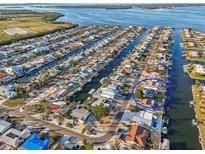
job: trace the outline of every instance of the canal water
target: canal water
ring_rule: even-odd
[[[180,29],[175,29],[174,40],[175,41],[173,45],[172,44],[173,58],[173,66],[171,72],[171,84],[173,91],[173,97],[167,109],[168,111],[168,115],[170,118],[170,122],[169,133],[168,138],[170,139],[171,145],[170,144],[171,149],[201,149],[201,145],[199,143],[198,137],[199,133],[197,127],[193,126],[192,125],[192,120],[195,115],[193,110],[189,105],[189,101],[193,99],[192,94],[191,87],[194,83],[194,81],[187,75],[183,73],[183,65],[187,64],[187,60],[183,59],[181,55],[182,53],[182,48],[180,48],[180,44],[182,40],[180,36]]]
[[[84,100],[90,96],[88,93],[91,89],[96,89],[96,90],[101,86],[100,81],[103,78],[108,76],[114,71],[112,70],[118,67],[123,60],[134,48],[146,34],[147,32],[147,31],[142,34],[133,42],[125,49],[119,54],[117,58],[116,58],[105,66],[104,69],[99,72],[98,76],[92,78],[91,82],[88,83],[83,86],[81,91],[75,93],[75,94],[72,98],[71,96],[71,100],[78,101]]]

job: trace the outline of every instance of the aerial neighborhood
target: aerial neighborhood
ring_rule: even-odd
[[[14,109],[6,115],[2,113],[0,125],[1,125],[1,149],[25,149],[29,150],[50,149],[169,149],[169,141],[167,137],[167,130],[163,107],[155,108],[157,106],[163,106],[164,101],[169,97],[167,91],[169,87],[165,85],[157,80],[144,81],[134,92],[134,99],[131,95],[133,85],[139,81],[148,78],[157,78],[167,83],[169,82],[169,73],[172,64],[171,59],[172,56],[170,46],[172,42],[172,36],[173,30],[169,27],[155,27],[149,30],[141,26],[136,26],[122,27],[113,25],[98,26],[92,25],[90,26],[80,26],[51,33],[38,37],[24,40],[7,45],[1,46],[0,78],[1,106],[5,109]],[[149,106],[149,109],[144,108],[135,102],[135,99],[145,106]]]
[[[79,6],[59,6],[51,5],[47,6],[48,12],[42,11],[47,7],[35,4],[32,9],[41,10],[40,12],[13,8],[2,10],[0,5],[0,150],[163,150],[187,148],[192,141],[180,141],[188,136],[182,132],[198,132],[193,140],[193,145],[204,149],[205,143],[205,45],[205,33],[193,28],[174,27],[164,23],[156,24],[150,20],[148,25],[133,23],[118,24],[118,18],[112,22],[104,24],[104,18],[97,20],[98,16],[92,12],[98,10],[103,11],[118,12],[122,8],[129,12],[134,8],[120,6],[92,8]],[[89,21],[88,24],[74,24],[83,19],[87,21],[89,17],[79,17],[75,23],[61,22],[68,19],[68,14],[79,15],[79,10],[73,13],[74,7],[82,7],[80,11],[90,10],[89,14],[93,15],[100,24],[95,24]],[[24,8],[32,8],[32,5],[25,5]],[[137,12],[131,12],[129,17]],[[149,12],[157,11],[152,8]],[[158,13],[163,10],[157,9]],[[55,13],[59,11],[63,13]]]

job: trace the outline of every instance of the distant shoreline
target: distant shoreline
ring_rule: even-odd
[[[63,9],[70,8],[74,8],[78,9],[85,8],[102,9],[133,9],[137,8],[150,9],[170,8],[181,7],[191,7],[196,6],[200,7],[201,6],[205,6],[205,3],[185,3],[181,3],[175,4],[177,3],[157,4],[137,4],[117,4],[85,4],[81,3],[83,4],[78,3],[80,4],[75,3],[71,4],[65,3],[66,4],[56,3],[49,3],[47,4],[43,3],[41,4],[37,3],[29,4],[31,3],[15,4],[8,4],[4,3],[6,4],[0,4],[3,6],[7,6],[12,8],[12,6],[17,7],[27,6],[45,8],[54,8],[58,9],[62,8]]]

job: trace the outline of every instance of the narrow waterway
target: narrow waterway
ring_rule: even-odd
[[[112,73],[115,68],[120,65],[120,64],[123,60],[134,48],[146,34],[147,32],[147,31],[142,34],[132,43],[125,49],[119,54],[119,56],[112,61],[107,65],[104,68],[104,69],[99,72],[98,76],[92,78],[91,82],[88,83],[83,86],[81,91],[76,92],[73,97],[70,98],[71,100],[78,101],[87,99],[89,96],[88,92],[92,89],[96,89],[100,87],[101,86],[100,81],[102,78],[106,77],[111,73]]]
[[[171,84],[173,91],[173,97],[169,105],[168,106],[168,115],[170,118],[169,134],[169,138],[171,143],[171,149],[201,149],[201,145],[199,143],[198,137],[199,133],[197,127],[193,126],[192,125],[192,119],[194,118],[195,114],[193,110],[189,105],[189,101],[193,99],[192,94],[191,87],[194,82],[193,80],[189,78],[189,76],[184,74],[182,68],[184,64],[187,64],[187,60],[183,59],[181,55],[182,51],[182,48],[180,48],[180,44],[182,40],[180,36],[180,29],[176,29],[175,31],[174,38],[175,43],[172,45],[173,57],[173,65],[171,73]]]

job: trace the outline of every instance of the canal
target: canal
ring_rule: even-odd
[[[171,143],[170,148],[173,149],[201,149],[201,145],[199,143],[198,137],[199,133],[197,127],[193,126],[192,125],[192,119],[193,119],[195,115],[194,111],[189,105],[189,101],[193,99],[192,94],[191,87],[194,82],[189,76],[184,74],[182,68],[184,64],[187,64],[187,60],[183,59],[181,55],[182,53],[182,48],[180,48],[180,44],[182,40],[180,36],[180,29],[176,28],[178,29],[175,29],[174,40],[175,41],[173,45],[172,44],[173,58],[173,65],[171,73],[171,84],[173,91],[173,97],[167,109],[168,115],[170,118],[169,134],[169,138]]]
[[[120,64],[123,60],[134,48],[146,34],[147,32],[147,31],[143,33],[133,42],[125,49],[119,54],[119,56],[112,61],[107,65],[104,68],[104,69],[99,72],[98,76],[92,78],[91,82],[89,82],[83,86],[81,91],[76,92],[70,99],[74,101],[81,101],[87,99],[89,96],[88,92],[92,89],[94,89],[96,90],[101,86],[100,81],[101,79],[106,77],[113,72],[113,69],[120,65]]]

